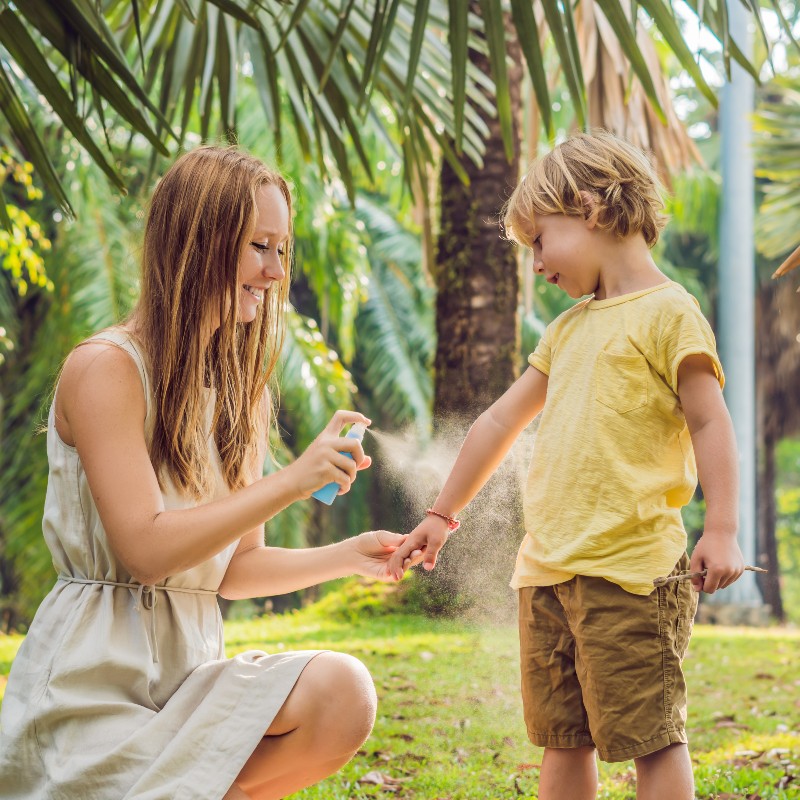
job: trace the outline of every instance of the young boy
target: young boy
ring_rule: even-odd
[[[687,647],[700,590],[711,593],[734,582],[744,570],[737,539],[737,457],[732,426],[720,391],[724,381],[712,331],[694,298],[660,271],[649,253],[665,223],[658,179],[647,157],[618,137],[576,134],[534,164],[507,204],[504,225],[511,238],[534,249],[534,271],[576,299],[589,295],[549,325],[521,378],[475,422],[432,509],[390,560],[388,567],[398,578],[406,567],[423,559],[430,570],[460,511],[485,484],[522,430],[542,411],[524,498],[526,529],[511,586],[518,590],[523,707],[530,740],[544,749],[539,800],[589,800],[597,795],[596,751],[605,762],[635,759],[639,800],[692,800],[693,780],[685,730],[686,695],[681,663]],[[680,510],[694,494],[698,472],[707,504],[704,532],[689,561]],[[654,578],[685,570],[708,570],[706,576],[653,589]]]

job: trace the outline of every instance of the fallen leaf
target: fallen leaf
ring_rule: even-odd
[[[738,758],[745,758],[752,759],[757,758],[764,755],[764,751],[744,750],[736,751],[733,755]]]
[[[375,770],[367,773],[357,780],[360,783],[381,786],[382,788],[395,787],[410,779],[404,778],[394,778],[391,776]],[[393,788],[394,792],[398,788]]]
[[[721,720],[715,724],[715,728],[717,729],[746,730],[750,730],[749,726],[729,720]]]

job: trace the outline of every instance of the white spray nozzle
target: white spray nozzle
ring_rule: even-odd
[[[349,438],[353,438],[362,441],[366,431],[366,426],[362,423],[354,423],[346,435],[348,439]]]

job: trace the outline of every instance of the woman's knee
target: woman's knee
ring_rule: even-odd
[[[375,720],[377,705],[377,697],[371,675],[363,663],[356,658],[343,653],[325,652],[316,657],[307,668],[311,692],[315,697],[314,707],[318,714],[317,728],[321,737],[330,742],[332,734],[337,749],[341,749],[343,753],[356,751],[370,734]]]

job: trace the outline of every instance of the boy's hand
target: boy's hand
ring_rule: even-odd
[[[744,560],[734,532],[724,531],[705,530],[692,553],[690,568],[693,573],[708,569],[706,577],[700,576],[691,579],[694,590],[712,594],[718,589],[725,588],[737,580],[744,572]]]
[[[406,569],[424,560],[424,566],[425,570],[431,570],[435,567],[437,556],[447,539],[449,534],[447,522],[441,518],[429,514],[408,536],[391,557],[387,565],[387,571],[399,580]]]

